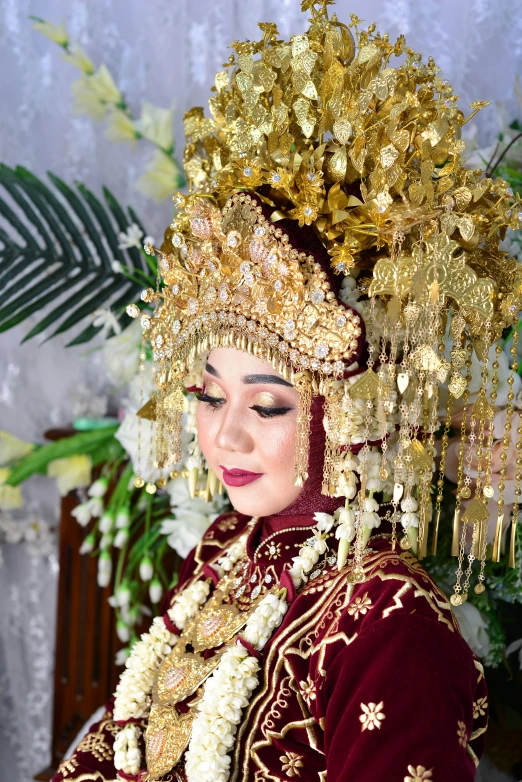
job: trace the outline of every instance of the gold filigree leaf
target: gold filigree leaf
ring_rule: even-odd
[[[352,126],[350,122],[345,118],[340,118],[335,121],[333,128],[333,132],[336,139],[342,144],[346,144],[349,140],[352,134]]]
[[[229,86],[229,77],[227,71],[221,71],[216,74],[215,79],[215,85],[218,93],[225,89]]]
[[[335,182],[339,182],[343,181],[346,173],[347,165],[347,155],[346,146],[341,146],[328,161],[327,167],[329,175]]]
[[[386,392],[386,388],[376,373],[370,368],[363,374],[357,378],[355,382],[351,385],[349,390],[350,396],[354,399],[360,398],[369,400],[377,397],[377,396]]]
[[[470,202],[472,198],[472,194],[468,187],[460,187],[454,191],[453,196],[458,210],[461,211],[465,209]]]

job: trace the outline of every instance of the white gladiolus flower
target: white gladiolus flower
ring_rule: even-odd
[[[172,193],[182,185],[183,179],[182,173],[175,160],[165,153],[160,150],[156,150],[151,160],[148,168],[139,178],[136,183],[136,189],[144,195],[156,201],[162,201],[172,195]]]
[[[97,582],[99,586],[103,588],[107,586],[110,582],[112,573],[112,562],[111,557],[108,551],[102,550],[98,560]]]
[[[34,444],[20,439],[5,431],[0,431],[0,466],[4,466],[10,462],[18,460],[26,456],[34,450]]]
[[[67,30],[64,22],[60,25],[56,25],[34,17],[30,17],[34,20],[32,26],[34,29],[58,44],[62,46],[66,46],[69,40]]]
[[[95,497],[100,498],[104,496],[108,488],[108,478],[102,477],[93,482],[89,488],[88,493],[89,497]]]
[[[137,139],[137,133],[133,120],[129,117],[127,113],[118,108],[113,108],[109,113],[105,133],[106,138],[112,142],[116,143],[129,141],[134,144]],[[135,245],[139,247],[141,245]]]
[[[367,497],[364,501],[364,511],[369,512],[377,512],[379,508],[379,505],[377,501],[372,497]]]
[[[139,571],[140,577],[142,581],[150,581],[152,578],[154,570],[152,561],[149,556],[145,555],[142,559],[139,566]]]
[[[90,75],[94,73],[95,69],[94,65],[86,53],[77,42],[73,42],[68,45],[67,51],[61,53],[63,58],[72,65],[84,73]]]
[[[165,150],[171,150],[173,146],[173,109],[164,109],[153,105],[144,101],[142,105],[142,111],[141,116],[136,125],[137,130],[147,139],[159,147]]]
[[[47,475],[52,478],[56,479],[59,494],[63,497],[73,490],[80,488],[86,487],[90,484],[92,477],[91,475],[92,463],[90,456],[83,454],[79,454],[69,457],[61,458],[50,461],[47,466]]]

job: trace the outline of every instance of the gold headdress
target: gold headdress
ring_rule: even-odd
[[[431,59],[425,65],[400,36],[394,44],[352,15],[350,27],[327,15],[328,1],[303,0],[302,9],[312,14],[307,32],[282,42],[274,24],[261,24],[261,41],[235,42],[226,69],[217,74],[210,103],[211,119],[198,107],[185,114],[185,167],[191,193],[174,197],[178,211],[160,249],[145,248],[158,256],[162,283],[141,296],[155,311],[141,318],[156,361],[155,417],[157,422],[156,467],[164,470],[179,460],[183,378],[199,354],[217,345],[235,346],[266,358],[301,390],[295,481],[305,481],[310,398],[315,392],[325,396],[326,453],[323,492],[355,500],[357,519],[356,557],[360,556],[381,505],[394,526],[401,522],[405,532],[400,544],[425,556],[430,521],[436,548],[446,452],[453,400],[463,398],[464,416],[453,552],[460,557],[453,603],[465,600],[471,569],[462,572],[467,524],[474,530],[470,557],[483,561],[476,589],[483,589],[488,497],[492,496],[491,475],[492,420],[499,361],[493,362],[493,394],[486,395],[489,350],[518,317],[522,299],[522,269],[498,249],[507,228],[522,227],[522,207],[506,183],[465,167],[460,129],[467,122],[449,85]],[[447,410],[435,495],[431,495],[439,404]],[[471,494],[467,459],[473,447],[480,453],[473,499],[461,516],[459,504]],[[473,351],[483,366],[481,389],[472,406],[468,398]],[[494,556],[499,557],[503,499],[501,495]],[[392,68],[390,59],[404,55],[402,64]],[[131,304],[128,313],[136,318],[142,310]],[[475,102],[471,117],[486,103]]]

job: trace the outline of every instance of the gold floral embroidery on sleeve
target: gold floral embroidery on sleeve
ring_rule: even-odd
[[[459,720],[458,723],[457,733],[459,744],[465,748],[467,747],[467,732],[466,725],[463,721]]]
[[[296,777],[300,776],[300,770],[303,766],[303,756],[293,752],[288,752],[279,758],[282,763],[282,769],[288,777]]]
[[[473,703],[473,719],[477,719],[480,716],[484,716],[488,707],[487,697],[482,697]]]
[[[432,780],[432,773],[433,769],[428,770],[424,767],[420,765],[415,767],[409,764],[408,769],[408,775],[404,778],[404,782],[424,782],[427,780]]]
[[[367,729],[372,730],[375,728],[380,728],[382,720],[385,718],[385,714],[381,711],[383,707],[383,700],[377,704],[371,702],[367,704],[362,703],[360,704],[362,712],[359,718],[362,724],[361,730],[363,731]]]
[[[364,615],[373,607],[372,602],[367,593],[362,597],[356,597],[354,601],[348,607],[347,611],[349,615],[353,616],[355,621],[359,618],[359,615]]]
[[[305,681],[303,680],[299,682],[299,686],[306,702],[310,706],[311,702],[316,699],[316,685],[309,675]]]

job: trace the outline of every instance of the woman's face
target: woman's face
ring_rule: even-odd
[[[269,363],[243,352],[230,348],[215,348],[210,352],[204,374],[204,386],[197,412],[199,443],[209,466],[226,486],[233,506],[239,512],[247,515],[264,516],[275,514],[289,506],[299,495],[301,488],[294,485],[294,459],[297,413],[299,395],[295,388],[274,371]]]

